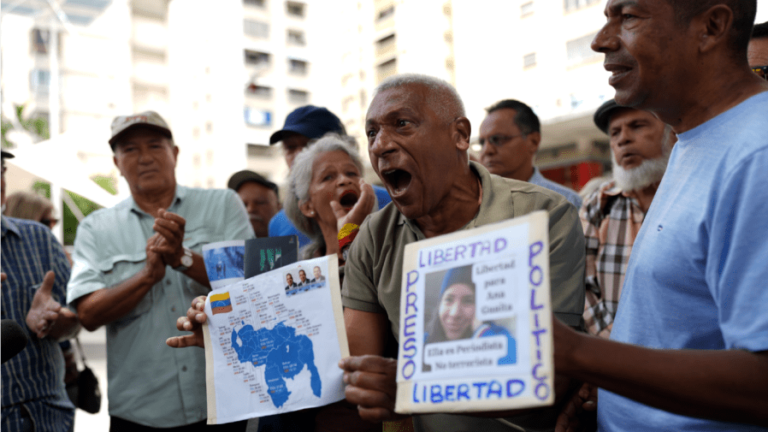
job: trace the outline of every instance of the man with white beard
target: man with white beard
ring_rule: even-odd
[[[588,331],[592,334],[608,338],[611,331],[631,251],[636,237],[666,169],[669,157],[676,138],[671,129],[650,112],[618,106],[614,100],[608,100],[594,114],[594,123],[610,137],[610,145],[612,152],[613,180],[603,184],[585,201],[580,211],[580,216],[586,240],[586,289],[584,318]]]

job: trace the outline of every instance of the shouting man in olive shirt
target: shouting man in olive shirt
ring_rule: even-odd
[[[399,312],[404,248],[409,243],[465,229],[469,229],[542,210],[548,211],[550,219],[550,273],[553,311],[559,319],[574,327],[580,327],[584,296],[583,278],[584,240],[576,209],[562,196],[542,187],[493,175],[479,164],[469,162],[467,153],[471,129],[458,94],[447,82],[419,75],[400,75],[389,79],[380,85],[367,113],[366,131],[372,165],[390,193],[393,203],[368,217],[352,245],[345,268],[346,275],[342,292],[347,333],[352,357],[343,360],[348,401],[357,405],[362,418],[377,421],[394,419],[396,360],[382,358],[388,331],[399,336]],[[495,413],[487,417],[507,418],[500,419],[441,414],[414,416],[414,426],[417,431],[483,430],[487,432],[513,430],[510,422],[530,430],[554,430],[557,410],[553,407],[543,409]],[[569,381],[557,379],[558,402],[569,388]]]

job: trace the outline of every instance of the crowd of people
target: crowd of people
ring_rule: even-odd
[[[754,25],[757,0],[609,0],[605,10],[607,21],[592,43],[592,49],[603,54],[616,95],[594,112],[594,124],[610,138],[613,177],[586,197],[544,178],[533,163],[541,138],[540,121],[524,102],[506,98],[491,105],[479,129],[480,157],[470,161],[472,128],[457,90],[441,79],[415,74],[396,75],[379,84],[366,115],[367,152],[383,187],[366,184],[358,147],[333,112],[309,105],[293,111],[269,144],[281,143],[290,172],[281,206],[277,184],[249,170],[234,173],[226,190],[188,188],[177,184],[174,171],[179,150],[167,123],[155,112],[116,117],[109,142],[116,165],[130,187],[131,197],[116,206],[94,212],[79,224],[71,262],[49,229],[56,221],[49,205],[32,204],[38,197],[5,196],[5,160],[14,156],[3,150],[3,206],[2,229],[2,315],[24,327],[29,345],[2,365],[2,431],[71,431],[74,409],[65,392],[64,342],[82,327],[90,331],[106,325],[110,431],[245,431],[246,422],[206,426],[205,364],[202,335],[204,297],[210,290],[200,250],[208,242],[299,234],[302,258],[337,255],[341,267],[345,327],[351,356],[341,360],[347,400],[324,407],[260,419],[260,431],[382,431],[509,431],[768,430],[768,288],[768,188],[765,184],[768,152],[768,23]],[[407,244],[540,211],[547,211],[555,362],[555,404],[546,408],[467,414],[400,415],[394,412],[403,256]],[[473,328],[474,284],[457,270],[441,281],[439,309],[429,327],[434,340],[466,339],[494,328]],[[314,275],[286,275],[286,289],[324,276]]]

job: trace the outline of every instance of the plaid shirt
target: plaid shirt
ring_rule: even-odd
[[[584,320],[590,334],[609,338],[616,312],[623,283],[634,241],[645,217],[644,213],[635,200],[623,195],[621,190],[611,181],[600,186],[585,202],[580,211],[580,215],[586,242],[586,288]]]
[[[13,319],[23,328],[29,340],[27,346],[17,355],[2,365],[2,432],[21,430],[22,412],[26,412],[32,420],[35,432],[64,432],[70,429],[74,415],[74,407],[67,398],[64,383],[64,359],[58,343],[50,338],[39,339],[30,332],[26,324],[26,317],[36,290],[42,282],[45,274],[48,270],[54,271],[56,277],[52,293],[55,299],[62,304],[66,303],[66,287],[70,272],[69,264],[61,246],[47,227],[35,222],[2,216],[2,272],[7,273],[7,280],[2,283],[2,319]]]

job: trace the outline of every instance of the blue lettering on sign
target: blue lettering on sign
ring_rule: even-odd
[[[484,381],[478,381],[470,383],[450,384],[445,385],[441,384],[421,384],[418,382],[413,382],[412,402],[417,404],[424,403],[439,404],[445,402],[457,402],[475,400],[502,399],[506,398],[509,399],[518,397],[524,393],[526,386],[524,381],[520,379],[511,379],[504,383],[496,380]],[[538,391],[547,393],[544,397],[547,398],[549,389],[547,388]],[[469,393],[471,386],[475,388],[476,392]],[[476,395],[473,399],[472,395]]]
[[[541,342],[540,335],[544,334],[549,330],[540,324],[538,313],[544,307],[543,303],[536,304],[537,287],[539,287],[543,281],[544,274],[542,269],[539,265],[534,265],[534,260],[543,250],[543,243],[539,241],[530,245],[529,252],[529,281],[533,287],[531,291],[531,309],[534,313],[534,329],[532,329],[532,334],[535,338],[536,342],[536,353],[537,363],[533,365],[532,376],[537,383],[534,388],[534,394],[536,398],[543,401],[549,397],[551,390],[547,382],[548,376],[545,374],[538,374],[539,368],[543,367],[541,360]]]
[[[411,292],[411,288],[415,285],[419,278],[419,272],[414,270],[407,273],[406,278],[406,292],[405,323],[404,330],[406,336],[410,336],[403,342],[403,357],[410,359],[402,364],[401,374],[406,380],[411,378],[416,370],[416,363],[411,359],[415,358],[418,352],[415,335],[415,331],[409,331],[410,328],[415,326],[417,309],[416,304],[418,296],[415,292]]]

